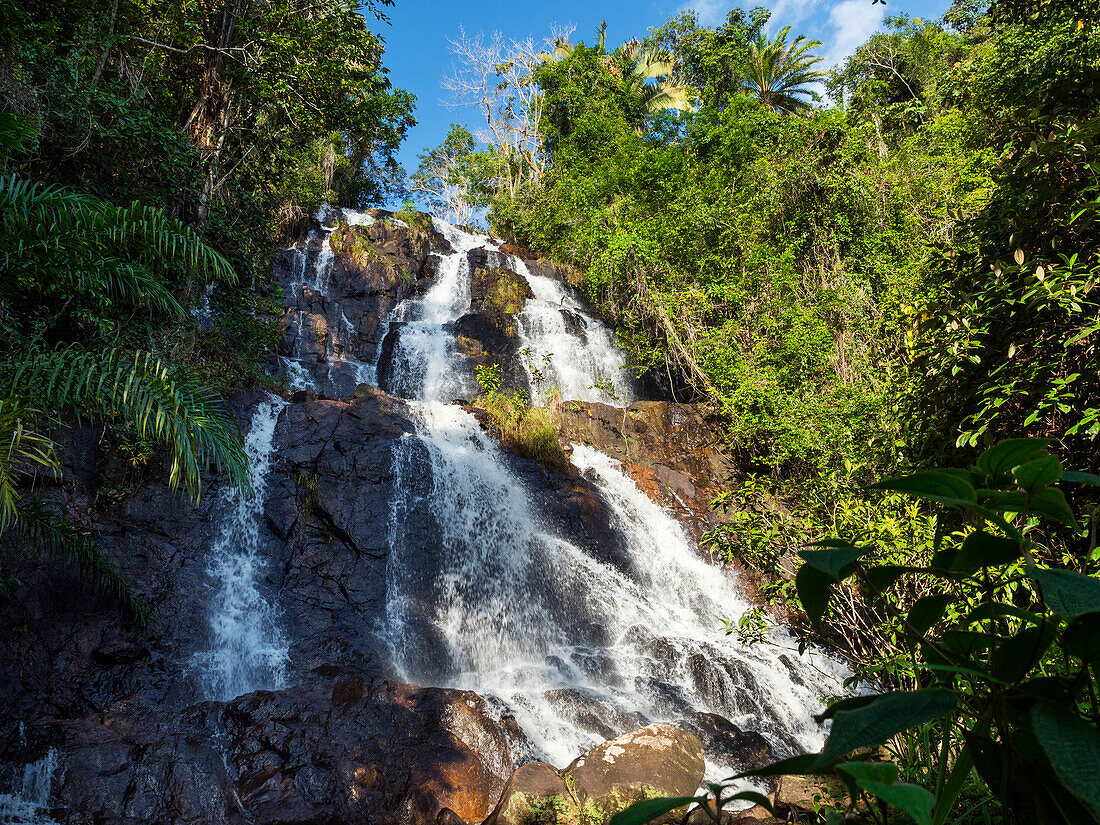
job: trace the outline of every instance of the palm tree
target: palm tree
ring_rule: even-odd
[[[606,20],[596,29],[597,50],[603,57],[603,65],[612,74],[621,80],[627,92],[641,102],[646,112],[651,114],[666,109],[684,110],[691,107],[690,90],[674,84],[668,79],[673,70],[673,60],[669,54],[643,48],[640,40],[632,39],[621,45],[611,54],[606,54]],[[574,53],[575,45],[565,37],[554,40],[552,51],[545,51],[538,54],[539,59],[547,63],[555,63],[565,60]],[[616,57],[623,58],[626,64],[625,71],[616,65]],[[650,85],[649,80],[657,81]]]
[[[78,310],[107,307],[121,317],[124,309],[140,308],[169,317],[185,316],[185,311],[159,273],[170,268],[196,278],[235,281],[232,265],[180,222],[138,202],[120,207],[90,196],[32,182],[15,175],[0,176],[0,321],[0,510],[0,542],[16,541],[71,563],[94,582],[119,595],[141,616],[144,609],[91,538],[42,501],[37,490],[41,477],[59,478],[62,471],[55,444],[47,433],[65,410],[132,428],[140,438],[150,438],[165,447],[170,459],[169,483],[198,501],[205,466],[221,472],[232,484],[248,487],[248,464],[239,428],[224,402],[180,368],[147,351],[120,346],[92,352],[56,331],[59,321]],[[18,148],[21,138],[0,121],[0,145]]]
[[[620,46],[617,51],[629,61],[629,67],[623,76],[624,87],[641,102],[648,113],[653,113],[666,109],[684,110],[692,106],[689,88],[673,84],[669,79],[673,71],[673,61],[671,55],[653,50],[643,48],[639,40],[634,39]],[[649,84],[648,80],[655,80],[655,84]]]
[[[769,42],[765,33],[761,31],[750,45],[743,85],[746,90],[774,111],[792,114],[809,109],[810,100],[817,101],[821,99],[818,93],[807,87],[825,77],[825,73],[812,68],[823,59],[807,52],[822,45],[818,40],[808,40],[801,35],[788,45],[786,39],[791,27],[787,26],[780,31],[773,41]]]

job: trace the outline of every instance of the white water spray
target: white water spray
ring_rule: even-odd
[[[265,598],[260,588],[265,566],[259,532],[262,519],[267,480],[274,448],[274,432],[279,415],[287,402],[273,396],[257,405],[245,441],[252,487],[251,496],[229,488],[224,499],[225,512],[218,537],[213,545],[208,573],[216,586],[210,617],[212,644],[210,649],[196,655],[195,661],[204,697],[227,700],[258,689],[275,689],[283,686],[288,647],[279,627],[277,611]]]
[[[46,809],[48,805],[54,775],[56,771],[58,762],[56,751],[51,747],[42,758],[24,766],[20,780],[11,794],[0,794],[0,825],[56,825],[55,821],[49,817]]]
[[[564,764],[602,740],[654,721],[678,721],[708,711],[766,735],[782,754],[821,746],[823,731],[812,719],[824,695],[839,692],[844,669],[822,656],[798,654],[790,637],[777,628],[759,647],[744,648],[725,634],[721,619],[735,619],[748,607],[732,575],[702,560],[675,518],[645,496],[608,456],[581,445],[574,446],[573,463],[590,478],[609,507],[624,548],[595,556],[549,531],[538,514],[536,500],[471,414],[447,402],[462,394],[468,370],[446,327],[470,308],[468,252],[487,240],[440,225],[456,252],[442,259],[439,279],[424,298],[405,302],[395,319],[405,321],[393,362],[392,389],[412,400],[417,436],[402,439],[395,449],[396,494],[391,522],[385,633],[395,665],[409,680],[474,690],[502,701],[528,737],[530,753],[516,755]],[[536,353],[551,352],[552,378],[566,398],[628,401],[631,389],[609,332],[568,298],[561,286],[524,272],[535,294],[521,315],[524,343]],[[416,467],[426,459],[431,466],[430,488],[425,490]],[[733,766],[711,765],[712,778]]]

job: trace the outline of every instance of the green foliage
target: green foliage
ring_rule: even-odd
[[[94,584],[116,593],[142,618],[145,610],[126,588],[117,570],[96,549],[92,537],[52,511],[36,490],[36,482],[60,477],[60,464],[46,427],[57,426],[65,410],[133,429],[139,440],[147,439],[167,449],[170,461],[169,484],[182,487],[197,501],[201,491],[203,469],[218,469],[233,484],[248,486],[247,462],[239,430],[225,403],[184,370],[150,352],[111,344],[137,317],[177,319],[186,314],[174,294],[179,284],[209,281],[233,282],[237,276],[228,262],[180,222],[137,202],[122,208],[88,195],[34,183],[12,175],[0,177],[0,251],[7,276],[0,285],[0,324],[6,333],[0,348],[0,429],[6,448],[0,456],[0,534],[12,536],[17,546],[36,548],[77,567]],[[96,352],[83,347],[80,338],[98,344]]]
[[[990,447],[969,468],[925,471],[878,483],[876,488],[901,492],[937,506],[937,550],[928,563],[903,566],[885,563],[881,549],[834,539],[801,553],[805,562],[798,574],[798,591],[814,625],[821,627],[827,603],[846,580],[856,580],[895,620],[921,688],[857,696],[833,704],[819,718],[833,723],[823,751],[742,776],[784,773],[834,774],[847,786],[851,801],[847,816],[860,815],[854,803],[868,797],[930,825],[947,823],[973,768],[1003,806],[1025,822],[1092,823],[1100,816],[1100,736],[1096,686],[1100,661],[1100,647],[1089,637],[1100,628],[1100,582],[1086,535],[1060,486],[1063,470],[1043,439],[1013,439]],[[898,780],[901,774],[896,764],[868,761],[878,747],[933,725],[939,734],[938,760],[932,790]],[[892,594],[893,585],[902,578],[928,581],[937,592],[900,611]],[[1075,499],[1094,499],[1099,480],[1087,473],[1069,476],[1087,487],[1075,490]],[[885,822],[869,805],[862,816]],[[1068,554],[1055,552],[1057,538],[1069,549]]]
[[[510,394],[501,392],[502,375],[499,364],[489,364],[476,367],[477,382],[484,392],[477,401],[477,406],[486,412],[488,429],[507,447],[517,454],[530,459],[550,470],[560,472],[565,471],[571,464],[558,436],[556,408],[553,403],[547,407],[533,407],[527,393],[521,390]]]
[[[791,114],[808,109],[811,101],[817,101],[821,97],[809,86],[825,77],[824,73],[812,68],[824,58],[811,55],[809,51],[822,45],[819,41],[809,40],[800,36],[790,43],[786,42],[791,27],[787,26],[780,30],[770,42],[762,30],[750,43],[746,61],[745,89],[765,106],[773,110]]]

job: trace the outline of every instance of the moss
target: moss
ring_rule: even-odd
[[[335,254],[353,261],[359,266],[364,267],[380,259],[371,240],[362,233],[347,224],[342,223],[331,234],[329,240],[330,246]]]
[[[522,311],[526,298],[525,284],[516,276],[504,270],[492,270],[493,279],[486,296],[485,303],[492,308],[506,314],[516,314]]]

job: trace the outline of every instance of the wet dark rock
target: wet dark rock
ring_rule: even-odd
[[[330,685],[251,693],[228,703],[210,702],[170,715],[144,705],[121,705],[105,716],[91,716],[69,722],[57,747],[65,768],[57,793],[59,821],[66,825],[157,822],[165,825],[188,822],[265,825],[314,822],[336,825],[367,823],[433,823],[447,808],[462,821],[477,822],[486,816],[496,801],[513,766],[509,754],[511,731],[492,719],[484,700],[472,693],[373,680],[345,679]]]
[[[677,727],[691,732],[700,739],[708,756],[740,771],[759,769],[777,760],[770,743],[758,732],[744,730],[723,717],[712,713],[692,712],[677,723]]]

